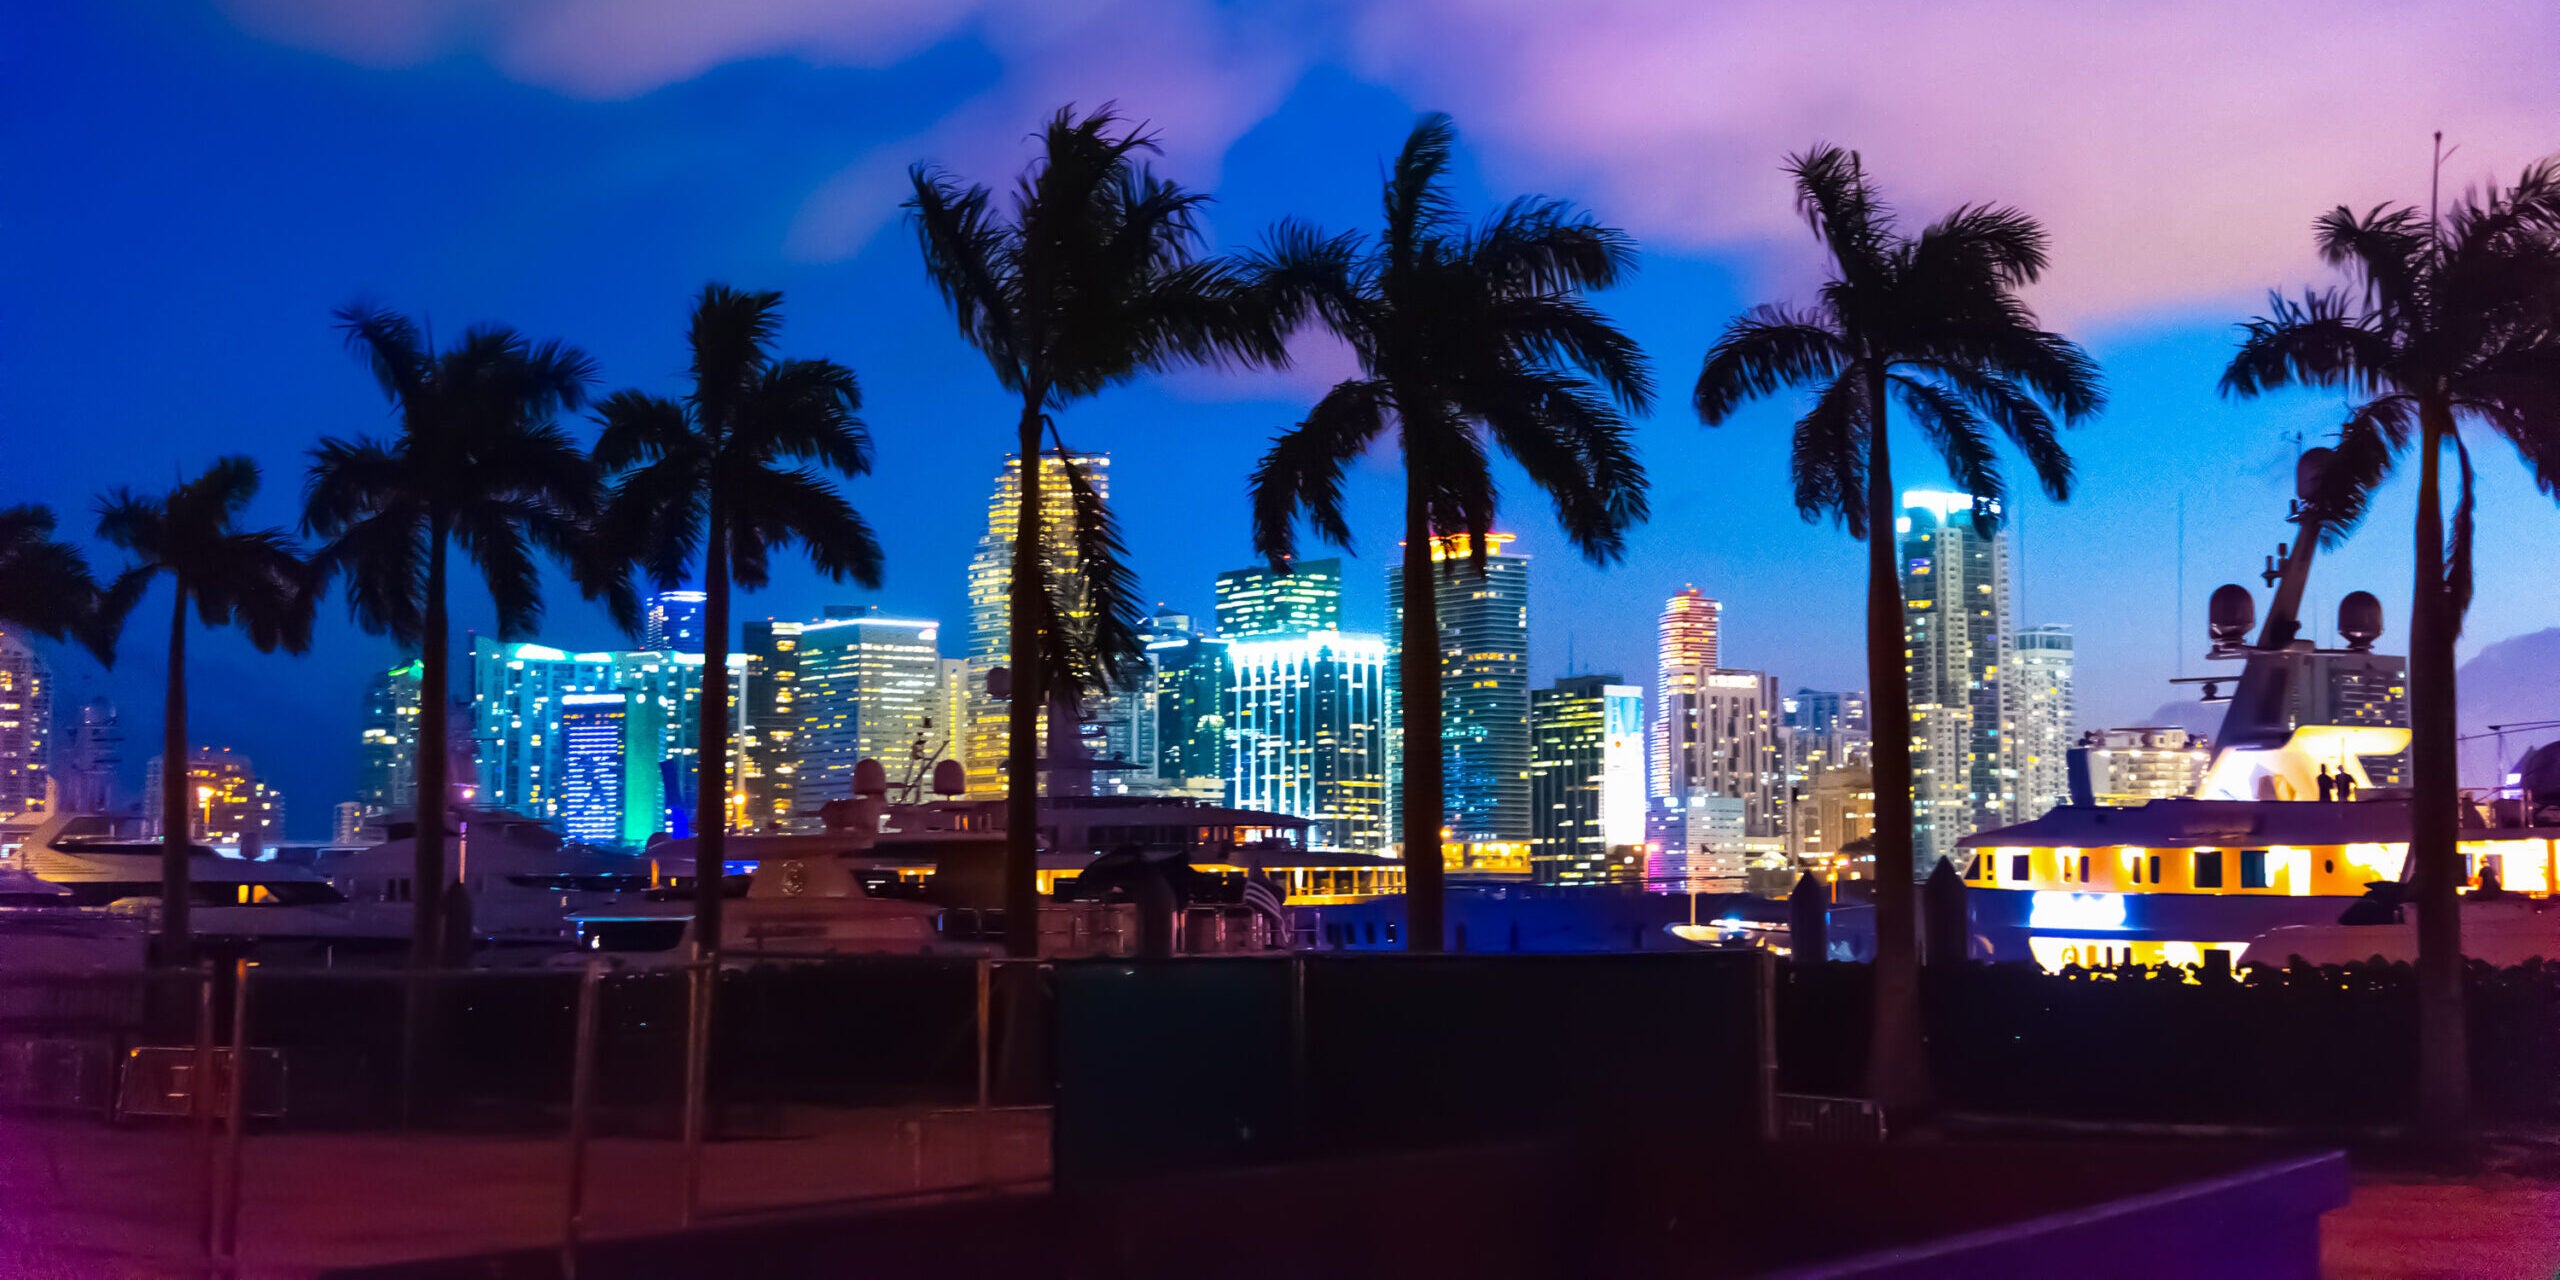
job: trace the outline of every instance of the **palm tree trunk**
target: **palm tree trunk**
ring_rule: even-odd
[[[2421,1141],[2444,1157],[2460,1160],[2469,1147],[2468,1076],[2458,889],[2464,879],[2457,845],[2456,696],[2453,642],[2456,626],[2447,578],[2440,493],[2440,454],[2452,427],[2449,405],[2440,393],[2421,399],[2420,482],[2416,523],[2416,567],[2410,643],[2410,707],[2412,727],[2412,880],[2418,913],[2419,1111]]]
[[[1042,675],[1046,638],[1039,624],[1042,611],[1035,604],[1045,590],[1041,449],[1042,406],[1046,387],[1035,384],[1026,388],[1018,436],[1019,473],[1017,522],[1012,554],[1008,604],[1010,691],[1007,755],[1006,854],[1003,889],[1007,955],[1026,958],[1038,955],[1037,839],[1038,835],[1038,734],[1044,703]]]
[[[430,519],[427,573],[421,636],[422,644],[414,816],[411,963],[414,968],[436,968],[442,963],[442,911],[445,880],[444,825],[449,798],[449,625],[447,609],[447,529],[441,516]]]
[[[186,581],[172,574],[174,601],[168,660],[161,787],[163,831],[160,961],[175,967],[190,962],[192,946],[190,865],[190,822],[194,809],[189,803],[190,766],[185,669],[188,593]]]
[[[706,957],[717,955],[723,938],[727,813],[728,683],[730,569],[725,506],[716,480],[707,496],[704,633],[697,756],[696,839],[696,937]]]
[[[1900,587],[1895,504],[1888,440],[1884,371],[1879,365],[1868,374],[1870,441],[1866,497],[1868,569],[1867,626],[1875,822],[1876,942],[1868,1081],[1869,1094],[1893,1121],[1925,1115],[1932,1099],[1917,988],[1912,747],[1903,595]]]
[[[1441,642],[1437,619],[1432,530],[1421,481],[1409,473],[1402,567],[1403,609],[1400,640],[1399,703],[1402,765],[1402,854],[1405,867],[1406,949],[1417,953],[1443,950],[1445,909],[1442,828],[1445,820],[1442,739]]]

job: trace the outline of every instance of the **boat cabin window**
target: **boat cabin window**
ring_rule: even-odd
[[[2150,854],[2148,860],[2148,881],[2156,885],[2160,881],[2161,873],[2161,859],[2159,854]]]
[[[2078,860],[2078,879],[2084,883],[2089,880],[2091,869],[2091,860],[2089,855],[2083,853]]]
[[[2223,886],[2222,853],[2216,851],[2199,851],[2194,854],[2194,887],[2201,889],[2217,889]]]
[[[2268,863],[2268,851],[2264,849],[2251,849],[2240,852],[2241,888],[2267,889],[2271,885]]]
[[[2023,853],[2011,855],[2010,878],[2014,881],[2025,882],[2031,877],[2031,855]]]

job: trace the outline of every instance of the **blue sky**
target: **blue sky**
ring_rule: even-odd
[[[1773,670],[1787,688],[1862,684],[1858,545],[1794,514],[1785,475],[1787,402],[1710,432],[1688,415],[1685,390],[1718,326],[1750,302],[1804,296],[1817,280],[1775,166],[1817,137],[1864,147],[1890,194],[1919,217],[1966,198],[2014,200],[2054,222],[2057,268],[2037,302],[2105,363],[2112,407],[2072,439],[2084,483],[2068,506],[2021,502],[2021,620],[2078,630],[2083,725],[2138,722],[2167,700],[2177,666],[2200,673],[2201,599],[2220,581],[2247,581],[2279,539],[2294,443],[2339,419],[2335,395],[2227,404],[2213,390],[2233,329],[2267,287],[2320,281],[2306,228],[2326,204],[2423,193],[2427,131],[2460,141],[2450,186],[2560,148],[2549,82],[2514,72],[2513,45],[2560,51],[2560,22],[2528,6],[2481,5],[2471,26],[2490,54],[2430,42],[2372,53],[2408,92],[2309,127],[2335,82],[2317,66],[2288,81],[2228,54],[2143,70],[2118,64],[2203,31],[2205,8],[2130,5],[2045,79],[1932,82],[1897,102],[1860,68],[1936,37],[1936,26],[1868,33],[1835,67],[1804,61],[1768,6],[1612,6],[1586,29],[1543,31],[1517,6],[1294,4],[1285,11],[1174,0],[1094,0],[1055,22],[1002,0],[947,6],[760,1],[705,15],[682,6],[403,0],[339,12],[290,0],[208,6],[37,1],[0,19],[0,416],[0,502],[49,502],[84,536],[93,494],[120,483],[155,489],[224,452],[248,452],[267,470],[257,519],[289,524],[314,439],[389,428],[385,407],[328,326],[332,307],[366,297],[427,317],[440,333],[490,319],[585,346],[611,385],[676,390],[686,298],[708,279],[787,292],[786,349],[845,360],[862,377],[879,469],[847,490],[884,536],[889,579],[876,595],[834,588],[792,569],[740,614],[797,617],[849,600],[961,622],[964,571],[1011,415],[925,283],[885,178],[926,157],[991,183],[1010,177],[1029,131],[1065,97],[1118,96],[1165,131],[1169,170],[1216,193],[1215,233],[1232,246],[1285,214],[1344,229],[1372,222],[1379,167],[1421,109],[1453,109],[1467,148],[1461,188],[1471,208],[1530,189],[1573,198],[1635,231],[1647,250],[1638,278],[1600,300],[1651,352],[1666,395],[1640,436],[1655,512],[1616,567],[1578,562],[1514,472],[1504,521],[1535,557],[1532,669],[1541,680],[1574,665],[1650,681],[1654,611],[1689,582],[1726,601],[1728,662]],[[1214,573],[1251,560],[1240,487],[1256,455],[1321,387],[1322,367],[1279,376],[1182,375],[1109,392],[1061,419],[1072,444],[1112,451],[1116,495],[1149,594],[1203,612]],[[347,624],[333,599],[310,656],[262,656],[226,635],[195,642],[197,738],[243,750],[288,794],[294,835],[314,834],[351,787],[359,688],[395,652]],[[2560,513],[2496,444],[2481,448],[2484,560],[2466,648],[2560,623],[2535,551],[2560,545]],[[2355,542],[2314,577],[2321,628],[2346,589],[2374,589],[2396,630],[2407,600],[2409,491],[2395,485]],[[122,705],[136,774],[157,722],[164,637],[139,621],[114,672],[57,649],[65,705],[101,692]],[[1378,462],[1356,484],[1350,621],[1376,628],[1395,525],[1393,474]],[[613,642],[604,618],[557,589],[541,639],[577,648]],[[2319,40],[2310,10],[2268,4],[2226,19]],[[2016,44],[2050,38],[1989,0],[1960,6]],[[2182,501],[2188,636],[2174,633]],[[1901,450],[1906,484],[1929,483],[1913,441]],[[485,629],[487,604],[465,592],[458,620]],[[2263,130],[2211,128],[2241,110]],[[2050,112],[1999,111],[2043,93]]]

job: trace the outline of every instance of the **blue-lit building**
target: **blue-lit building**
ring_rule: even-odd
[[[647,651],[570,652],[537,644],[501,644],[480,636],[474,640],[471,659],[471,737],[476,759],[477,805],[511,810],[553,823],[566,821],[569,770],[561,717],[571,695],[626,694],[648,705],[648,714],[634,718],[627,768],[645,767],[652,778],[672,779],[672,788],[648,830],[675,829],[669,810],[692,811],[705,659],[699,654]],[[748,655],[733,652],[729,659],[730,724],[742,733]],[[743,778],[740,737],[731,737],[730,777]]]
[[[663,826],[664,788],[652,751],[661,737],[656,704],[634,690],[608,693],[569,694],[561,696],[556,724],[562,751],[560,826],[569,839],[595,844],[638,848]]]
[[[1225,650],[1228,673],[1223,719],[1229,743],[1227,803],[1235,807],[1276,812],[1311,819],[1308,841],[1312,848],[1372,853],[1384,845],[1387,819],[1383,723],[1386,647],[1382,638],[1325,631],[1237,640]]]
[[[706,594],[697,590],[667,590],[654,593],[644,610],[642,640],[644,650],[701,654],[704,649]]]
[[[1146,650],[1148,669],[1140,714],[1151,717],[1138,759],[1152,759],[1155,792],[1221,802],[1225,798],[1230,752],[1226,702],[1231,640],[1197,633],[1189,616],[1163,609],[1151,621]]]
[[[1516,846],[1523,864],[1532,835],[1528,657],[1528,557],[1507,551],[1514,534],[1489,534],[1480,574],[1469,539],[1462,535],[1436,540],[1433,552],[1441,660],[1443,799],[1448,838],[1457,843]],[[1400,566],[1388,570],[1389,741],[1391,784],[1400,781],[1402,765],[1395,686],[1402,638],[1403,588]],[[1391,809],[1391,824],[1400,828],[1401,813]]]

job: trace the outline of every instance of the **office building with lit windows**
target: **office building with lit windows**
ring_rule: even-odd
[[[702,655],[653,651],[596,651],[575,653],[537,644],[504,644],[476,636],[471,655],[471,721],[476,758],[477,804],[557,823],[566,817],[566,746],[558,721],[569,695],[631,693],[654,707],[655,740],[642,745],[646,763],[664,782],[665,803],[655,828],[672,831],[693,826],[704,660]],[[730,708],[729,777],[744,779],[743,745],[749,654],[731,653],[726,688]],[[717,808],[732,822],[743,820],[735,794]]]
[[[1611,675],[1569,676],[1531,694],[1533,821],[1530,854],[1533,879],[1542,884],[1579,884],[1636,880],[1642,875],[1641,846],[1645,840],[1647,789],[1645,783],[1646,732],[1642,690]]]
[[[997,795],[1005,790],[1004,764],[1009,740],[1009,703],[987,694],[987,677],[994,669],[1010,666],[1010,589],[1017,519],[1020,512],[1022,469],[1018,456],[1006,456],[986,508],[986,522],[968,570],[968,723],[959,755],[966,765],[968,791],[974,795]],[[1037,462],[1049,579],[1069,627],[1090,626],[1090,615],[1084,603],[1083,574],[1072,531],[1073,501],[1066,462],[1046,453]],[[1099,498],[1109,499],[1109,456],[1102,454],[1077,454],[1071,460]]]
[[[640,847],[661,827],[665,809],[662,773],[651,753],[661,739],[657,703],[635,689],[608,693],[566,694],[560,700],[556,729],[563,747],[560,826],[569,839],[601,846]]]
[[[941,686],[940,625],[934,620],[892,617],[844,608],[817,622],[764,624],[777,638],[792,637],[790,678],[783,678],[780,664],[767,680],[789,704],[790,765],[795,803],[805,813],[830,800],[852,799],[854,767],[864,758],[879,760],[894,785],[910,781],[933,742],[927,725],[936,718]]]
[[[1649,743],[1650,794],[1657,797],[1675,794],[1680,781],[1673,761],[1689,747],[1677,735],[1694,722],[1697,673],[1720,667],[1721,604],[1691,585],[1667,601],[1658,625],[1658,677],[1655,691],[1656,707]]]
[[[0,814],[26,813],[44,808],[52,765],[52,678],[45,661],[23,633],[14,628],[0,628]]]
[[[1168,610],[1156,614],[1147,644],[1148,696],[1154,722],[1153,755],[1156,793],[1219,802],[1225,800],[1230,748],[1225,705],[1232,640],[1197,633],[1189,617]]]
[[[641,640],[644,649],[654,651],[701,653],[704,649],[706,594],[698,590],[663,590],[652,594],[644,608]]]
[[[1958,841],[1972,832],[2002,826],[2013,801],[2007,775],[2011,759],[2004,733],[2002,664],[2014,632],[2010,548],[1999,503],[1958,493],[1906,490],[1895,532],[1900,553],[1914,748],[1915,874],[1924,877],[1940,858],[1954,856]]]
[[[2008,756],[2005,778],[2009,823],[2031,821],[2069,799],[2068,753],[2077,739],[2074,687],[2074,637],[2068,625],[2048,624],[2019,631],[2011,640],[2008,658],[2000,673],[2004,710],[2004,741]]]
[[[1279,573],[1264,565],[1219,573],[1215,586],[1216,634],[1229,639],[1335,631],[1341,628],[1342,572],[1340,559],[1296,561]]]
[[[1231,641],[1224,651],[1228,677],[1222,715],[1229,738],[1227,804],[1310,819],[1309,847],[1374,854],[1385,844],[1386,800],[1383,710],[1387,648],[1382,638],[1321,631]]]
[[[421,664],[415,660],[376,674],[369,682],[365,696],[358,757],[359,775],[356,804],[366,817],[410,808],[414,804],[417,737],[421,704]]]
[[[1432,546],[1441,663],[1443,798],[1447,839],[1461,844],[1499,843],[1525,851],[1532,836],[1528,656],[1528,582],[1530,558],[1507,550],[1515,535],[1489,534],[1480,564],[1466,535],[1438,538]],[[1388,734],[1391,795],[1395,793],[1402,773],[1398,692],[1404,597],[1400,565],[1388,572]],[[1400,815],[1391,803],[1390,819],[1400,842]]]
[[[240,848],[273,843],[282,837],[285,813],[282,795],[255,777],[250,760],[227,748],[199,747],[190,751],[187,793],[190,810],[185,816],[189,840],[210,846]],[[146,765],[145,816],[154,837],[165,831],[162,784],[165,756],[153,756]]]

